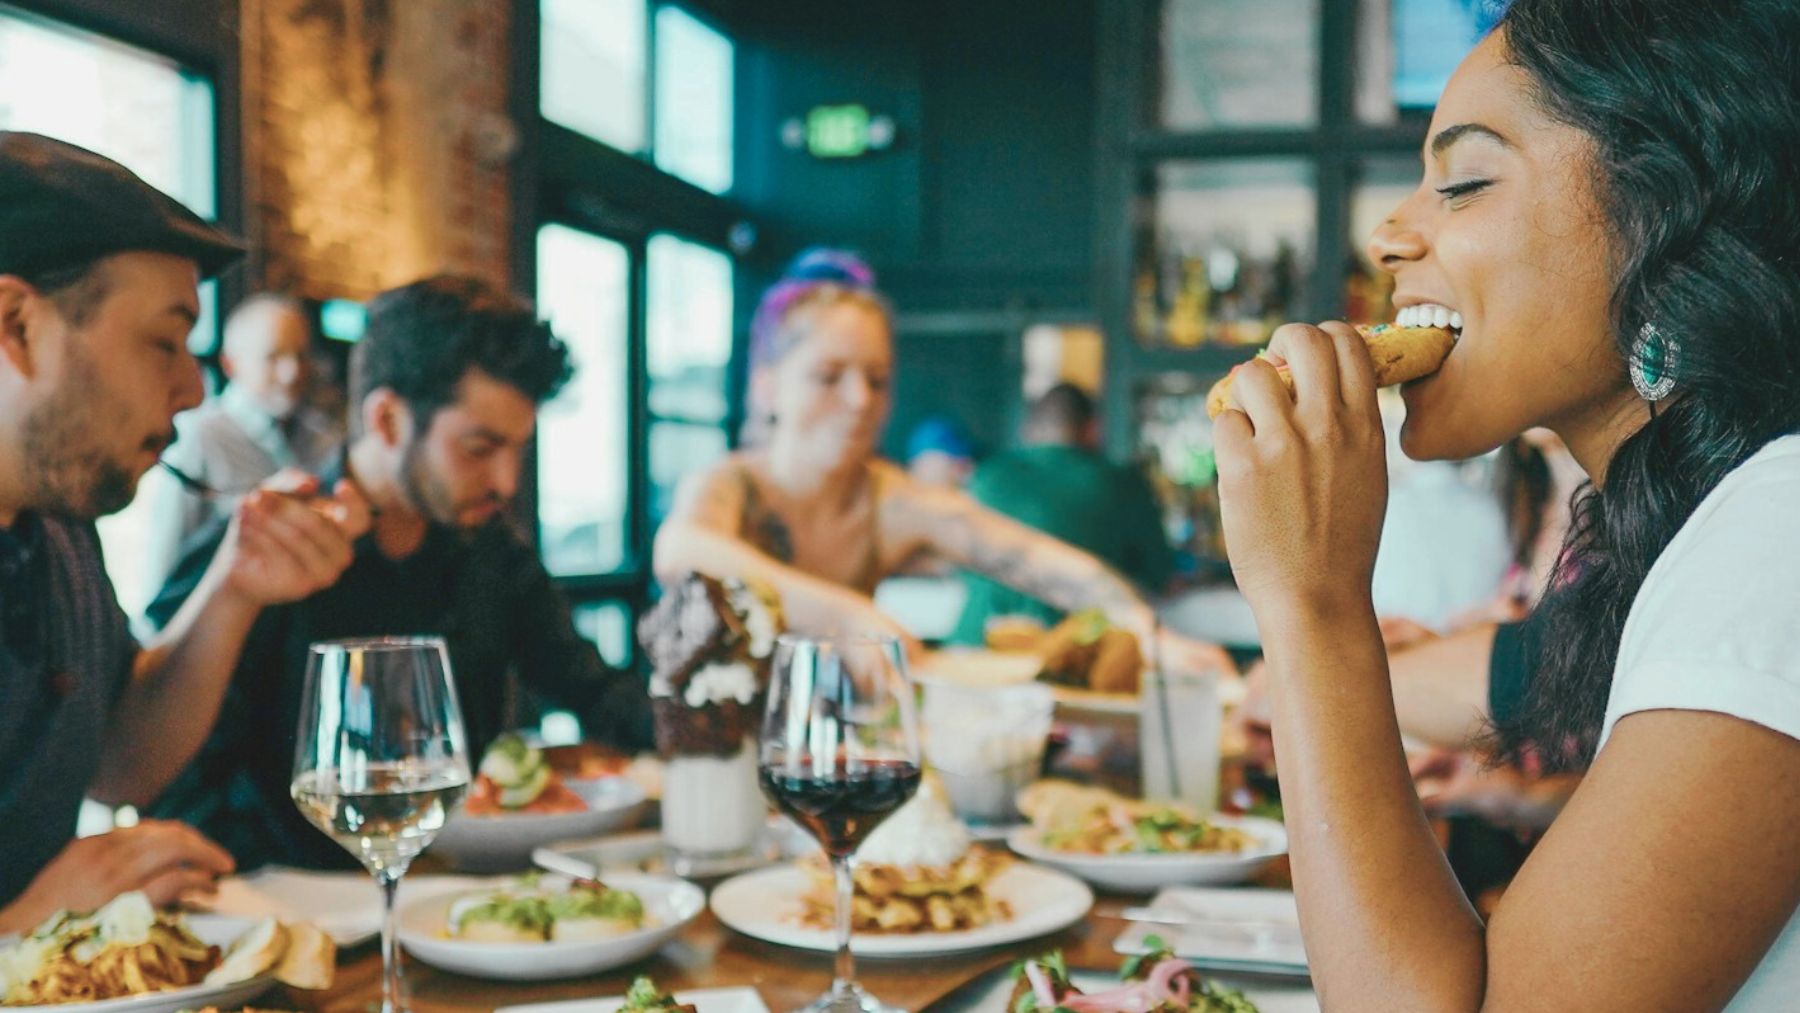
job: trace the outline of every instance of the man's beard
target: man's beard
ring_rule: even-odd
[[[413,508],[434,525],[449,530],[462,540],[468,540],[486,524],[469,527],[460,522],[458,507],[451,494],[432,474],[423,454],[424,442],[423,437],[415,437],[403,454],[401,464],[401,481],[403,492]]]
[[[71,517],[92,519],[119,511],[131,503],[141,474],[107,457],[96,434],[110,428],[95,415],[106,406],[106,398],[97,395],[96,372],[84,355],[71,348],[64,380],[54,392],[25,417],[22,436],[27,485],[35,508]],[[145,449],[161,450],[168,439],[151,439]]]

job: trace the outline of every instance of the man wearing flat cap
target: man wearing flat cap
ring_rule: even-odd
[[[173,416],[203,400],[202,377],[185,343],[198,315],[197,283],[235,260],[242,247],[113,161],[41,135],[0,131],[0,857],[0,932],[27,930],[57,909],[92,910],[122,891],[144,889],[157,904],[210,883],[231,867],[225,852],[182,824],[156,822],[73,841],[82,796],[116,804],[147,804],[192,755],[210,729],[246,633],[265,605],[297,599],[332,583],[351,559],[351,540],[368,526],[367,507],[347,486],[326,495],[303,479],[282,476],[240,502],[221,550],[196,594],[159,638],[141,646],[132,639],[103,567],[93,521],[130,503],[138,481],[173,438]]]

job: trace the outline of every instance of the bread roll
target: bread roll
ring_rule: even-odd
[[[1382,325],[1357,325],[1357,330],[1367,344],[1374,368],[1377,387],[1401,383],[1428,375],[1439,368],[1454,347],[1455,341],[1449,329],[1433,327],[1401,327]],[[1215,418],[1233,403],[1232,391],[1234,375],[1227,375],[1213,386],[1208,396],[1206,407],[1209,418]],[[1289,368],[1285,364],[1276,367],[1278,375],[1291,394],[1295,389]]]
[[[1088,671],[1088,688],[1097,692],[1136,695],[1139,691],[1141,674],[1144,664],[1137,636],[1116,628],[1107,630],[1098,643],[1096,655]]]

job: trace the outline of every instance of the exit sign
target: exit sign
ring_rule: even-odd
[[[889,148],[895,140],[896,128],[892,117],[873,114],[865,105],[852,103],[818,106],[809,110],[803,118],[790,119],[783,127],[783,141],[789,148],[804,149],[813,157],[821,159],[852,159]]]
[[[817,158],[848,158],[861,156],[870,150],[869,136],[870,114],[866,107],[855,104],[816,107],[808,112],[806,124],[806,142],[808,151]]]

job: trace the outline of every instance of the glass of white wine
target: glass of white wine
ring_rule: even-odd
[[[399,882],[414,858],[428,846],[464,797],[471,779],[465,735],[445,645],[436,636],[329,641],[312,644],[301,707],[291,793],[300,811],[310,822],[356,856],[374,876],[384,895],[382,1013],[401,1013],[405,1008],[396,943],[395,900]]]

